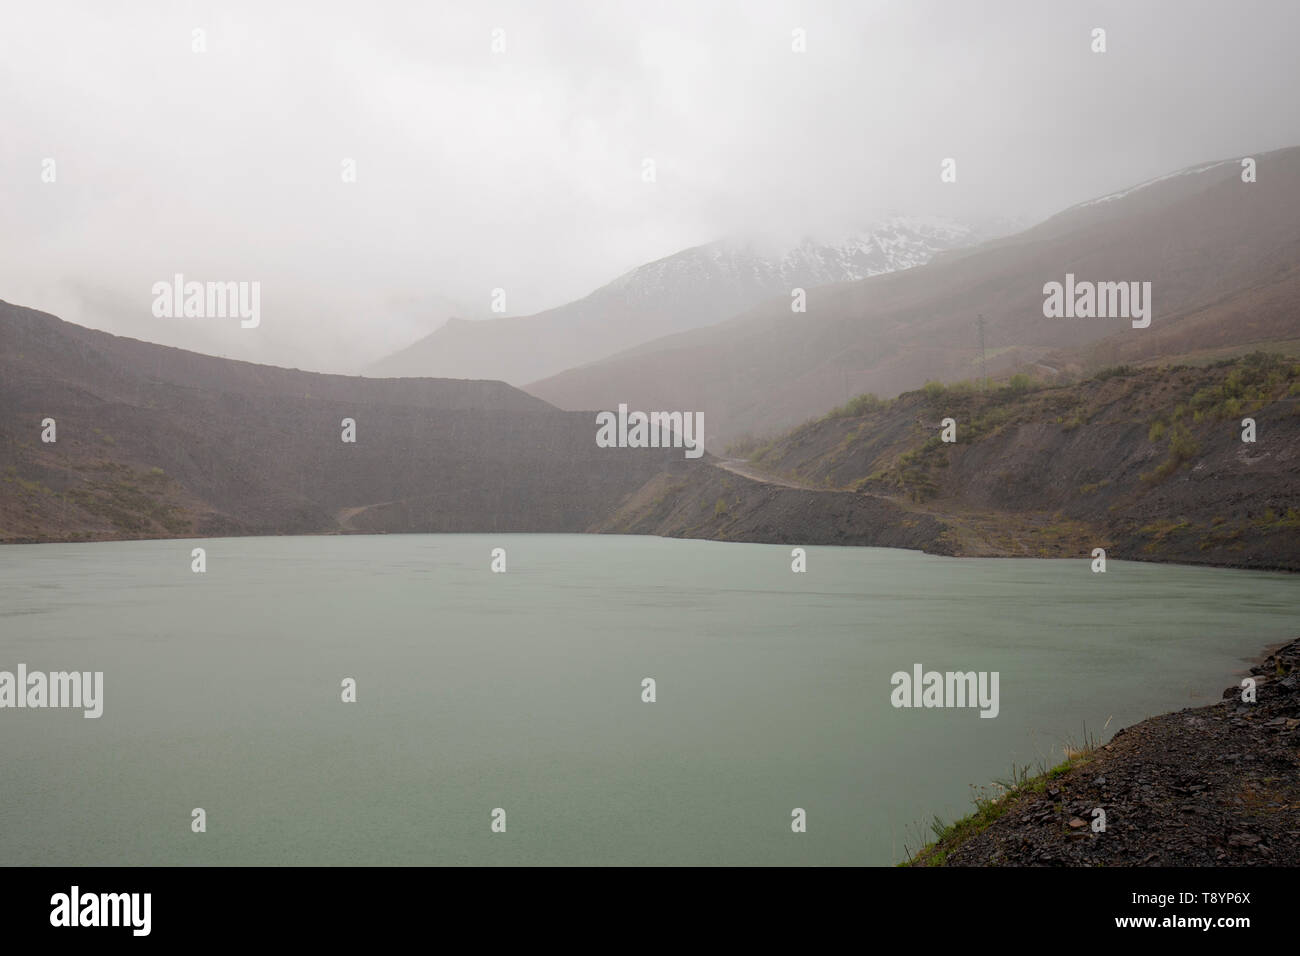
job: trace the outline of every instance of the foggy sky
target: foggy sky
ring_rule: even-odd
[[[1300,144],[1298,5],[1288,1],[1172,2],[661,2],[521,3],[2,2],[0,21],[0,298],[110,331],[219,354],[315,369],[349,371],[430,331],[449,314],[488,316],[491,289],[505,288],[509,314],[526,314],[580,297],[631,267],[722,236],[833,237],[888,213],[1037,220],[1070,205],[1191,164]],[[150,286],[179,272],[198,280],[256,280],[262,283],[262,326],[244,331],[237,322],[153,318]],[[943,158],[957,159],[958,183],[939,182]],[[1106,28],[1108,53],[1090,52],[1092,28]],[[342,159],[356,160],[357,183],[341,183]],[[807,53],[790,51],[795,27],[807,31]],[[45,158],[57,161],[57,182],[40,182]],[[656,161],[657,183],[642,182],[642,159]],[[191,51],[194,28],[206,30],[207,53]],[[505,31],[506,52],[491,52],[493,29]]]

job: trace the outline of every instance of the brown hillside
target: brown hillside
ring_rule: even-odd
[[[742,468],[726,462],[675,479],[659,478],[633,497],[603,530],[788,543],[873,544],[964,555],[1087,558],[1096,546],[1113,558],[1300,570],[1300,363],[1259,353],[1205,367],[1120,369],[1072,386],[1040,388],[1022,379],[989,391],[933,385],[886,402],[864,398],[747,453],[751,460]],[[1257,442],[1243,443],[1241,419],[1255,419]],[[941,421],[956,420],[956,443],[941,441]]]
[[[711,448],[748,432],[764,433],[791,426],[865,391],[889,397],[932,380],[955,381],[977,376],[981,364],[975,318],[985,316],[990,373],[1103,344],[1135,359],[1155,358],[1225,343],[1238,348],[1300,337],[1300,147],[1258,155],[1258,182],[1242,184],[1238,162],[1231,160],[1164,178],[1112,199],[1077,206],[1017,236],[939,257],[918,269],[809,290],[807,314],[792,314],[787,296],[717,325],[670,337],[527,386],[528,392],[564,408],[634,407],[704,411]],[[1068,271],[1083,281],[1151,281],[1155,313],[1150,328],[1134,330],[1127,319],[1051,319],[1043,317],[1044,283],[1063,280]]]
[[[599,449],[593,416],[559,411],[498,381],[376,380],[317,374],[213,358],[84,329],[41,313],[0,302],[0,541],[359,531],[583,531],[682,451]],[[41,421],[48,416],[57,421],[57,443],[41,442]],[[356,419],[357,443],[341,442],[341,419]]]

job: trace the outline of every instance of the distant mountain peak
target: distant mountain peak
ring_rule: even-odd
[[[963,223],[936,217],[893,216],[854,233],[827,238],[808,234],[795,241],[779,241],[763,237],[732,236],[688,249],[630,270],[593,294],[593,298],[614,293],[642,299],[657,293],[666,282],[739,282],[747,284],[749,295],[733,309],[736,313],[766,298],[785,293],[795,286],[808,287],[851,281],[923,265],[940,252],[975,243],[986,236]],[[727,319],[731,314],[719,314],[715,320]]]
[[[852,234],[825,240],[809,236],[783,242],[757,237],[730,237],[687,249],[637,267],[575,302],[531,316],[447,323],[432,334],[370,368],[369,375],[498,378],[519,386],[600,359],[658,338],[722,322],[769,299],[789,295],[791,290],[843,283],[923,265],[941,252],[981,241],[987,234],[951,220],[922,216],[893,216]]]
[[[748,433],[767,434],[816,416],[867,391],[887,398],[931,381],[952,382],[983,377],[985,365],[995,373],[1044,363],[1056,370],[1219,356],[1243,347],[1295,342],[1300,283],[1295,250],[1300,247],[1300,147],[1255,154],[1259,180],[1242,179],[1241,159],[1203,162],[1063,211],[1026,229],[894,275],[820,288],[805,316],[792,317],[789,297],[775,296],[727,322],[672,336],[527,386],[528,392],[566,409],[595,409],[626,401],[630,407],[703,409],[711,441],[726,441]],[[1107,321],[1059,321],[1044,315],[1044,283],[1074,273],[1084,280],[1151,283],[1156,302],[1149,330]],[[803,247],[794,259],[845,268],[836,257],[892,251],[898,268],[914,232],[895,237],[878,227],[869,242]]]

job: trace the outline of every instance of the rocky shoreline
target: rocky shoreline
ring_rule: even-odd
[[[985,866],[1205,866],[1296,865],[1300,862],[1300,642],[1298,638],[1276,649],[1248,671],[1255,684],[1255,702],[1244,702],[1242,686],[1228,687],[1219,703],[1156,716],[1119,731],[1108,743],[1076,756],[1066,765],[1023,783],[953,827],[909,861],[913,865]],[[1104,813],[1105,831],[1093,831],[1099,807]]]

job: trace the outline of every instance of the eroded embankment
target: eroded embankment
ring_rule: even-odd
[[[741,541],[813,544],[883,544],[961,556],[1088,557],[1099,547],[1111,558],[1271,570],[1300,570],[1300,362],[1262,353],[1205,367],[1113,369],[1076,384],[1043,387],[1025,379],[987,390],[934,384],[887,402],[865,396],[764,444],[754,440],[733,449],[743,462],[715,462],[655,479],[594,530]]]
[[[909,548],[940,553],[952,553],[943,536],[946,525],[931,515],[912,512],[886,497],[843,491],[809,490],[763,481],[730,472],[715,463],[693,468],[681,468],[658,475],[622,504],[614,514],[589,529],[597,532],[656,535],[740,542],[845,545]]]

